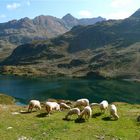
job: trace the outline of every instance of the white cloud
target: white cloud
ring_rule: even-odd
[[[124,7],[125,8],[130,6],[134,4],[133,0],[112,0],[110,4],[111,7],[116,8],[123,8]]]
[[[106,15],[102,15],[106,18],[109,19],[123,19],[129,17],[132,13],[131,12],[123,11],[119,11],[117,12],[111,13]]]
[[[90,11],[86,10],[82,10],[78,12],[78,14],[80,17],[81,18],[91,18],[92,17],[92,13]]]
[[[7,4],[6,8],[9,10],[13,10],[18,8],[22,5],[19,3],[14,3],[10,4]]]
[[[31,5],[30,1],[27,1],[26,5],[27,3],[27,6],[29,6]]]
[[[0,18],[6,18],[6,15],[2,14],[0,14]]]

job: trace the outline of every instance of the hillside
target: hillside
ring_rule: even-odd
[[[98,23],[94,25],[84,26],[78,26],[74,27],[68,32],[58,37],[51,39],[47,41],[42,41],[34,42],[30,44],[25,44],[18,47],[13,51],[12,55],[7,58],[1,65],[8,65],[1,68],[2,73],[9,73],[21,75],[55,75],[80,76],[85,76],[90,74],[101,75],[105,77],[116,77],[133,78],[140,79],[140,66],[138,62],[140,61],[140,29],[140,16],[136,16],[140,12],[139,10],[128,18],[123,20],[111,20]]]
[[[70,30],[73,26],[82,24],[80,25],[94,24],[97,22],[99,22],[105,20],[105,19],[100,17],[96,18],[86,19],[77,19],[72,16],[73,15],[67,14],[62,19],[51,16],[46,16],[42,15],[38,16],[33,19],[29,19],[28,17],[23,18],[19,20],[14,20],[4,23],[0,23],[0,59],[7,56],[11,51],[19,45],[30,42],[33,40],[42,40],[50,38],[55,37],[64,33]],[[80,20],[84,20],[84,22],[80,22]],[[76,23],[73,21],[76,20]],[[68,22],[71,21],[70,23]]]

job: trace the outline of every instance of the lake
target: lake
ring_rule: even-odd
[[[109,101],[109,102],[118,101],[132,103],[140,103],[140,83],[131,82],[127,81],[115,80],[103,80],[89,79],[91,80],[74,78],[75,79],[69,78],[29,78],[25,77],[7,76],[2,76],[1,74],[0,79],[0,93],[4,93],[6,94],[14,97],[18,100],[20,104],[26,104],[31,99],[37,99],[43,101],[47,100],[49,98],[64,99],[75,100],[81,98],[87,98],[92,102],[99,102],[105,99]]]

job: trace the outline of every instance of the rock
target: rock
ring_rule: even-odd
[[[27,137],[23,136],[22,136],[17,139],[19,140],[27,140]]]
[[[19,140],[33,140],[33,138],[27,138],[26,136],[22,136],[17,139]]]
[[[21,114],[18,112],[13,112],[10,114],[14,115]]]
[[[8,127],[7,130],[9,130],[13,128],[14,127]]]

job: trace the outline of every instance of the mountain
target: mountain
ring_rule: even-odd
[[[131,15],[131,18],[140,18],[140,9],[138,9],[135,13]]]
[[[71,28],[75,26],[79,25],[79,20],[71,15],[72,14],[67,14],[63,17],[62,18],[62,19],[65,23],[68,28]]]
[[[78,19],[74,17],[70,14],[66,14],[62,19],[66,24],[67,27],[70,28],[71,28],[78,25],[82,25],[87,26],[88,25],[92,25],[98,22],[106,21],[106,19],[101,17],[91,18],[86,18]]]
[[[136,78],[140,78],[140,24],[140,17],[137,16],[137,18],[133,15],[128,18],[123,20],[111,20],[107,21],[99,22],[93,25],[84,26],[80,25],[74,27],[69,31],[64,34],[54,38],[46,40],[42,40],[30,43],[21,45],[16,48],[10,56],[1,63],[1,72],[5,73],[21,75],[54,75],[79,76],[93,76],[115,77]],[[70,17],[73,19],[70,14],[64,18]]]
[[[28,17],[23,18],[19,20],[14,20],[4,23],[0,23],[0,59],[7,56],[16,46],[26,43],[28,43],[34,40],[45,40],[49,38],[55,37],[64,33],[68,31],[73,27],[80,24],[84,24],[78,22],[80,21],[72,16],[73,15],[67,14],[62,19],[51,16],[46,16],[42,15],[38,16],[33,19],[29,19]],[[85,19],[87,24],[89,20],[89,24],[94,24],[97,22],[106,19],[102,18],[98,19],[94,18],[92,23],[90,20],[91,19]]]
[[[79,19],[79,24],[77,25],[92,25],[98,22],[106,21],[106,19],[99,16],[100,17],[92,18],[85,18]]]

